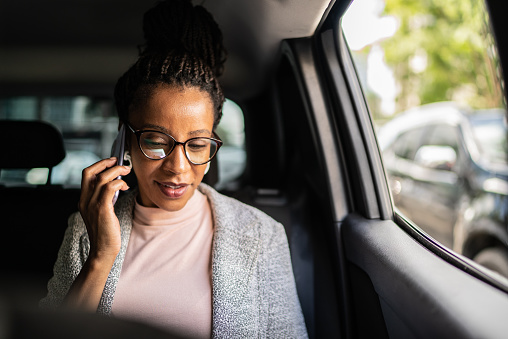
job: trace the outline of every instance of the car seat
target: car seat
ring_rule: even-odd
[[[77,210],[80,190],[51,184],[51,170],[65,158],[65,151],[62,135],[55,127],[47,123],[38,121],[12,121],[0,120],[0,142],[3,146],[0,155],[0,170],[9,169],[49,168],[48,180],[45,185],[13,184],[0,184],[0,214],[2,229],[0,248],[0,292],[4,297],[13,298],[21,296],[39,298],[46,294],[46,284],[52,274],[52,269],[66,228],[69,215]]]

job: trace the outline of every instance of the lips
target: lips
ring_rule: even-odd
[[[159,188],[164,195],[170,198],[177,199],[183,196],[187,190],[189,186],[188,184],[182,184],[170,182],[156,182]]]

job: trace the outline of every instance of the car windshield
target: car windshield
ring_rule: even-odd
[[[472,118],[471,121],[475,137],[479,144],[482,155],[486,158],[489,163],[496,164],[506,164],[508,160],[508,147],[507,134],[508,132],[505,118],[503,113],[498,114],[478,115]]]

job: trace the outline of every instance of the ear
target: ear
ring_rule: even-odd
[[[207,165],[207,166],[204,173],[206,175],[210,169],[211,163],[212,162],[208,162]]]
[[[132,170],[132,161],[131,156],[129,151],[125,151],[124,154],[124,166],[127,166],[131,168]]]

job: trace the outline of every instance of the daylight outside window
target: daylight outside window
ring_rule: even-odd
[[[401,0],[355,0],[342,20],[342,27],[375,124],[393,199],[397,210],[442,244],[508,278],[508,185],[506,108],[501,72],[494,38],[491,32],[487,8],[481,1],[460,0],[405,1]]]
[[[82,169],[103,158],[109,157],[112,143],[117,134],[118,122],[112,101],[106,98],[93,98],[82,96],[75,97],[24,97],[4,98],[0,99],[0,119],[33,120],[45,121],[53,125],[62,133],[66,155],[63,161],[54,168],[51,177],[51,183],[69,186],[80,186]],[[24,170],[1,170],[0,175],[0,183],[7,185],[41,185],[46,183],[49,170],[45,168],[36,168]]]
[[[244,116],[242,110],[237,104],[227,98],[223,107],[223,116],[217,128],[217,133],[224,143],[220,150],[217,154],[219,171],[219,181],[216,185],[217,190],[228,189],[234,189],[238,179],[245,169],[246,163]]]

